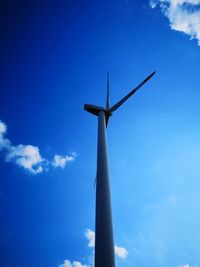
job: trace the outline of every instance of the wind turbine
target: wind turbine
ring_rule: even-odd
[[[104,107],[87,104],[84,105],[84,109],[94,115],[98,116],[98,137],[97,160],[96,190],[96,198],[95,231],[95,267],[115,267],[115,261],[113,233],[112,220],[111,199],[108,158],[107,155],[107,145],[106,128],[110,117],[115,110],[116,110],[127,100],[140,88],[155,74],[155,70],[142,82],[135,88],[131,91],[123,98],[118,102],[110,108],[109,91],[109,77],[107,72],[107,90],[106,107]]]

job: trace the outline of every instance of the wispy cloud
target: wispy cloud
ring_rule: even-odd
[[[1,121],[0,122],[0,151],[3,149],[5,149],[9,147],[10,147],[10,142],[9,140],[5,138],[5,135],[7,131],[7,128],[6,124]]]
[[[191,39],[195,39],[194,38],[198,40],[198,44],[200,47],[200,0],[152,0],[148,3],[150,3],[151,8],[155,8],[156,6],[160,7],[162,12],[169,20],[171,29],[174,30],[182,32],[190,36]]]
[[[52,165],[55,167],[65,168],[66,164],[75,160],[76,154],[77,153],[73,153],[69,156],[67,156],[55,155],[52,162]]]
[[[115,246],[115,254],[119,257],[124,259],[127,258],[128,254],[128,251],[123,247],[121,247]]]
[[[23,168],[32,174],[36,174],[41,173],[48,170],[50,165],[53,165],[54,168],[60,167],[64,169],[67,163],[68,163],[74,160],[76,156],[76,153],[73,153],[70,155],[63,156],[56,154],[51,161],[41,156],[40,150],[39,147],[31,145],[25,145],[21,144],[14,146],[9,139],[8,140],[5,136],[7,133],[7,127],[5,123],[1,121],[0,122],[0,151],[3,150],[5,151],[5,159],[7,162],[11,162]]]
[[[84,265],[80,262],[78,261],[74,261],[72,262],[68,260],[64,260],[64,263],[59,265],[59,267],[88,267],[88,265]]]
[[[73,263],[73,267],[87,267],[87,265],[84,265],[82,264],[78,261],[74,261]]]

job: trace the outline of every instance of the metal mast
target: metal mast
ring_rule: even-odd
[[[114,243],[113,234],[112,221],[111,198],[110,184],[109,173],[109,168],[107,152],[107,144],[106,129],[108,122],[109,118],[112,114],[112,112],[119,108],[126,100],[130,97],[145,83],[156,73],[153,72],[141,83],[135,88],[131,92],[110,108],[109,93],[109,75],[107,72],[107,89],[106,108],[87,104],[84,105],[84,109],[94,115],[98,116],[98,136],[97,159],[97,164],[96,187],[96,207],[95,230],[96,235],[95,238],[95,267],[115,267]]]

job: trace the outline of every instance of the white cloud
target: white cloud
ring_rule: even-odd
[[[66,164],[70,162],[74,161],[74,160],[76,156],[76,155],[77,154],[73,153],[69,156],[67,156],[55,155],[52,162],[52,165],[55,167],[65,168]]]
[[[70,261],[68,260],[64,260],[64,263],[59,265],[59,267],[72,267],[72,265]]]
[[[121,247],[115,246],[115,254],[119,257],[124,259],[127,258],[128,254],[128,252],[125,248]]]
[[[2,134],[6,133],[7,128],[5,124],[5,122],[4,124],[1,120],[0,123],[0,134]]]
[[[87,267],[87,265],[84,265],[82,264],[78,261],[74,261],[72,266],[75,267]]]
[[[94,248],[95,244],[95,232],[89,229],[86,229],[85,234],[86,237],[88,241],[89,241],[88,246]]]
[[[8,162],[12,162],[21,167],[27,170],[32,174],[36,174],[41,173],[48,170],[47,166],[51,163],[55,168],[60,167],[64,169],[67,163],[72,161],[76,158],[76,154],[75,152],[68,156],[55,155],[52,161],[50,161],[42,157],[40,151],[39,147],[31,145],[24,145],[22,144],[14,146],[9,139],[5,138],[5,136],[7,132],[7,127],[5,123],[1,121],[0,122],[0,151],[5,149],[6,161]]]
[[[95,246],[95,232],[89,229],[86,229],[85,234],[86,237],[88,241],[89,241],[88,246],[94,248]],[[115,245],[115,252],[116,256],[117,256],[124,259],[128,256],[128,252],[125,248],[121,247],[119,247]]]
[[[87,265],[83,265],[81,262],[77,261],[70,262],[69,260],[64,260],[64,263],[59,265],[59,267],[89,267]]]
[[[12,161],[14,162],[21,167],[28,170],[29,171],[34,174],[40,173],[44,171],[44,169],[43,164],[46,160],[41,157],[40,152],[38,147],[30,145],[21,145],[21,144],[17,146],[11,146],[7,155],[6,158],[7,161]]]
[[[173,30],[179,31],[184,33],[190,36],[191,39],[195,39],[194,38],[198,40],[198,44],[200,47],[200,0],[150,0],[149,4],[150,4],[151,8],[155,8],[157,5],[160,6],[162,13],[169,19],[171,28]]]

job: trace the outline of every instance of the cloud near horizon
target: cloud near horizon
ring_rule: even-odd
[[[85,236],[89,242],[88,245],[90,247],[94,248],[95,246],[95,232],[89,229],[86,229],[85,234]],[[115,252],[116,256],[117,256],[124,259],[127,258],[128,254],[128,252],[124,247],[120,247],[115,245]]]
[[[55,155],[53,159],[50,161],[47,159],[41,156],[40,150],[39,147],[31,145],[26,145],[20,144],[15,146],[11,144],[11,141],[5,137],[5,136],[7,132],[7,127],[5,123],[1,121],[0,122],[0,151],[4,150],[5,152],[5,158],[6,162],[11,162],[23,168],[32,174],[38,174],[49,170],[49,165],[52,164],[54,168],[60,167],[60,168],[64,169],[67,163],[68,163],[74,160],[76,156],[76,153],[72,153],[72,154],[67,156]]]
[[[85,236],[88,241],[89,241],[88,246],[89,247],[93,249],[95,246],[95,232],[89,229],[86,229],[85,232]],[[90,265],[86,265],[81,263],[82,262],[76,261],[71,262],[70,260],[64,260],[64,263],[57,266],[60,267],[90,267]],[[124,259],[128,256],[128,252],[125,248],[121,247],[115,246],[115,255],[119,257],[120,258]]]
[[[150,0],[149,4],[150,4],[151,8],[156,8],[158,5],[161,9],[161,11],[169,20],[171,29],[173,30],[182,32],[190,36],[190,39],[197,39],[199,47],[200,45],[200,0]]]
[[[82,263],[78,261],[74,261],[72,262],[68,260],[64,260],[64,263],[59,265],[59,267],[89,267],[87,265],[83,265]]]

